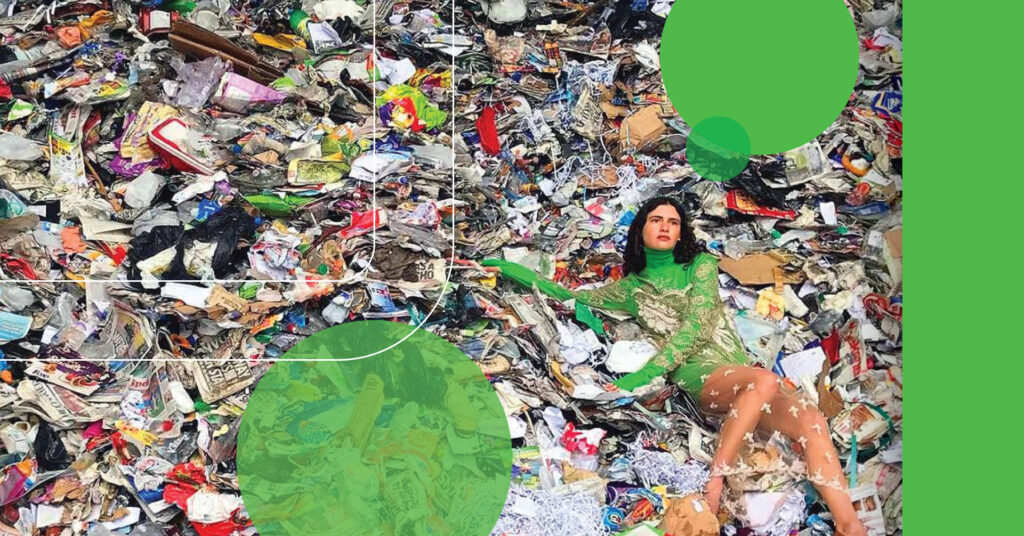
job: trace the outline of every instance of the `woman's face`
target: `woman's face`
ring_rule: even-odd
[[[650,249],[662,251],[673,249],[680,238],[682,221],[679,213],[671,204],[665,204],[657,207],[648,214],[643,230],[644,246]]]

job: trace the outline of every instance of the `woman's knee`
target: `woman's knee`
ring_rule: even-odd
[[[747,387],[752,390],[758,393],[759,397],[767,401],[772,400],[779,391],[779,382],[776,375],[768,371],[761,369],[753,369],[755,372],[753,381]]]

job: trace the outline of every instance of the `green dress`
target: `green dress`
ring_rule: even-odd
[[[711,254],[701,253],[689,264],[675,264],[672,251],[658,251],[645,248],[647,265],[640,274],[632,274],[594,290],[571,291],[541,278],[534,271],[515,263],[493,259],[485,260],[482,265],[498,267],[504,275],[526,286],[535,286],[547,295],[560,300],[575,299],[579,303],[602,309],[627,312],[637,319],[659,351],[644,367],[615,381],[615,385],[621,389],[630,390],[646,385],[659,376],[669,373],[671,380],[698,399],[705,380],[716,368],[730,364],[747,365],[748,358],[733,325],[732,317],[719,298],[716,259]]]

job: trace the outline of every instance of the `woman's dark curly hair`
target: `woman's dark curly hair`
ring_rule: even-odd
[[[646,266],[646,255],[644,249],[643,231],[648,215],[655,209],[663,205],[670,205],[675,208],[681,219],[680,239],[673,250],[674,260],[677,264],[683,264],[691,262],[701,250],[690,225],[685,208],[681,202],[671,197],[660,196],[651,199],[644,203],[632,222],[628,232],[624,258],[623,273],[627,275],[631,273],[640,273]]]

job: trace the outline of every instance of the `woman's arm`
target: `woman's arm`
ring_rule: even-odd
[[[499,268],[503,276],[508,278],[523,286],[530,288],[535,286],[543,293],[556,299],[564,301],[576,297],[573,292],[551,281],[544,279],[532,270],[522,265],[512,262],[496,259],[485,259],[480,264],[486,267],[495,267]]]
[[[714,316],[718,302],[717,262],[712,255],[702,254],[695,259],[694,274],[689,291],[682,305],[685,319],[680,330],[668,340],[667,344],[642,368],[613,382],[619,389],[632,390],[647,384],[662,374],[670,372],[685,362],[699,346],[698,343],[706,341],[711,335],[714,329]]]
[[[628,278],[624,278],[592,290],[573,291],[565,288],[553,282],[542,278],[531,269],[516,263],[495,259],[487,259],[481,262],[482,266],[499,268],[503,276],[507,277],[528,288],[535,286],[543,293],[559,300],[575,299],[580,303],[602,309],[628,311],[628,290],[625,283]]]

